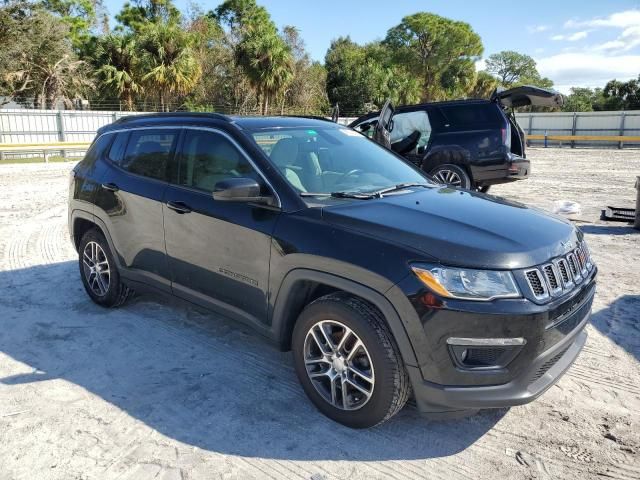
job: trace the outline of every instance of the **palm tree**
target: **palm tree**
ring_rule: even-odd
[[[140,76],[136,42],[132,35],[123,35],[111,34],[100,39],[96,51],[96,63],[101,66],[97,69],[96,74],[106,88],[114,92],[129,112],[134,109],[135,95],[143,91]]]
[[[246,39],[240,46],[241,55],[240,60],[250,80],[258,94],[261,113],[268,114],[269,102],[272,97],[282,92],[293,79],[294,71],[294,61],[289,47],[276,32],[257,32]]]
[[[192,49],[194,38],[191,34],[172,24],[152,23],[144,31],[140,44],[143,51],[143,67],[145,72],[142,78],[143,84],[147,86],[149,91],[156,91],[163,111],[168,110],[167,102],[171,95],[183,96],[191,92],[197,85],[202,73],[201,67]]]

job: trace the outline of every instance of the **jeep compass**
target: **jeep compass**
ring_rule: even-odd
[[[581,231],[562,219],[507,200],[435,183],[407,161],[349,128],[319,119],[275,117],[244,118],[210,114],[179,113],[127,117],[100,129],[84,159],[73,169],[70,188],[69,223],[71,238],[79,254],[79,272],[87,294],[98,304],[110,308],[123,304],[134,290],[173,295],[246,324],[285,350],[291,350],[294,366],[304,391],[319,410],[333,420],[354,428],[370,427],[390,419],[413,396],[420,412],[449,417],[487,408],[525,404],[542,394],[568,369],[583,347],[595,288],[596,271]]]

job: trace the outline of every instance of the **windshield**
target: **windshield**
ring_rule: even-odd
[[[283,174],[289,183],[300,192],[327,194],[335,192],[370,192],[401,184],[429,184],[429,180],[418,171],[393,154],[353,130],[330,125],[326,127],[256,130],[251,132],[252,137]]]

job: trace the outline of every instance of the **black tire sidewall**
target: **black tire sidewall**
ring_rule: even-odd
[[[121,292],[121,285],[119,273],[113,256],[104,235],[99,231],[95,229],[91,229],[84,234],[80,242],[78,251],[79,255],[79,268],[82,282],[87,293],[96,304],[106,307],[111,307],[117,305],[119,301]],[[104,252],[108,262],[110,271],[110,283],[107,293],[103,296],[96,295],[89,285],[84,272],[83,261],[83,254],[86,244],[92,241],[96,242],[101,247]]]
[[[433,176],[440,170],[450,170],[456,172],[460,177],[462,181],[462,185],[458,188],[470,189],[473,183],[471,178],[469,174],[463,166],[452,164],[441,164],[431,170],[430,175]]]
[[[367,428],[375,425],[386,419],[393,403],[395,383],[394,379],[397,374],[393,369],[397,367],[389,359],[388,354],[381,342],[376,331],[366,319],[348,306],[336,301],[323,301],[312,304],[303,311],[295,326],[292,339],[292,349],[295,370],[304,391],[318,409],[325,415],[335,421],[352,428]],[[335,320],[348,326],[361,339],[370,355],[374,370],[375,379],[374,390],[371,398],[363,407],[357,410],[347,411],[336,408],[325,400],[317,391],[307,374],[304,362],[304,341],[307,333],[313,324],[322,320]]]

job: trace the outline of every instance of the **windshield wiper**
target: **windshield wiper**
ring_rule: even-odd
[[[358,192],[340,191],[328,193],[303,192],[299,193],[301,197],[323,197],[344,198],[363,199],[363,200],[376,198],[380,198],[385,194],[401,190],[412,187],[419,187],[432,188],[431,184],[420,183],[416,182],[409,182],[405,183],[402,183],[379,190],[367,192]]]
[[[406,189],[412,187],[421,187],[430,188],[433,186],[425,183],[411,182],[402,183],[372,192],[366,192],[365,194],[371,196],[375,198],[381,198],[385,194]]]
[[[328,193],[302,192],[300,194],[301,197],[323,197],[344,198],[363,199],[367,199],[376,198],[374,194],[370,193],[365,193],[342,191]]]

